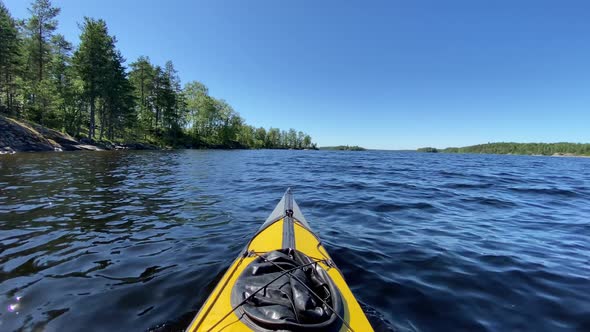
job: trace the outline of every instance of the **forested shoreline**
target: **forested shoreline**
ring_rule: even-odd
[[[285,130],[250,126],[225,100],[212,97],[204,84],[193,80],[183,85],[172,61],[168,61],[162,66],[152,63],[148,56],[142,56],[126,66],[126,60],[116,46],[117,40],[109,31],[105,20],[84,17],[80,25],[80,36],[76,46],[57,33],[60,8],[53,6],[50,0],[34,0],[29,7],[30,17],[21,20],[13,18],[4,3],[0,0],[0,114],[37,123],[66,133],[78,139],[86,138],[92,141],[131,142],[146,142],[164,146],[195,148],[243,148],[316,149],[310,136],[294,129]]]
[[[416,151],[435,153],[439,152],[446,153],[472,153],[495,154],[509,154],[532,155],[563,155],[590,156],[590,144],[561,142],[559,143],[523,143],[502,142],[498,143],[492,143],[461,147],[451,147],[443,149],[439,149],[431,147],[420,148]]]

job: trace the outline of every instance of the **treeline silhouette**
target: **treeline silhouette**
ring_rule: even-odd
[[[428,147],[418,149],[419,152],[430,152],[461,153],[473,153],[496,154],[510,154],[533,155],[565,155],[569,154],[574,155],[581,155],[590,156],[590,144],[561,142],[559,143],[523,143],[502,142],[498,143],[492,143],[461,147],[451,147],[443,149],[439,149]]]

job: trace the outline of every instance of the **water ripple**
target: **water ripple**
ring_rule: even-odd
[[[111,152],[20,154],[0,157],[0,297],[2,330],[76,331],[80,325],[115,331],[142,330],[158,327],[160,331],[182,329],[189,322],[239,251],[272,209],[287,186],[291,186],[308,220],[319,234],[373,323],[379,331],[590,331],[590,159],[514,156],[423,154],[407,152],[253,151],[185,151]]]

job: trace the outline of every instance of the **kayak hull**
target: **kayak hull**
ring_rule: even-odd
[[[239,256],[235,259],[191,323],[187,331],[252,331],[252,328],[245,324],[239,314],[232,305],[231,300],[232,287],[247,266],[255,260],[260,254],[288,247],[301,252],[311,258],[320,261],[316,263],[327,273],[342,295],[344,309],[342,318],[345,322],[341,326],[340,331],[369,331],[373,330],[360,306],[346,282],[341,272],[335,265],[319,239],[311,230],[288,189],[288,191],[261,228],[253,237]]]

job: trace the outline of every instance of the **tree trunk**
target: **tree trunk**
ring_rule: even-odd
[[[160,115],[160,111],[158,107],[156,107],[155,124],[155,130],[156,134],[158,130],[158,122]]]
[[[43,22],[40,18],[39,23],[39,81],[40,83],[43,78],[43,46],[42,48],[43,41],[42,30]]]
[[[103,137],[103,133],[104,131],[106,118],[105,113],[105,108],[104,103],[101,108],[100,124],[100,128],[99,141],[102,141]]]
[[[67,115],[67,107],[65,103],[61,105],[62,115],[63,113],[62,122],[62,129],[67,133],[71,134],[71,129],[70,131],[71,125],[71,124],[68,120],[69,117]]]
[[[13,116],[12,111],[11,102],[10,87],[9,80],[8,69],[5,76],[6,78],[6,100],[7,114]]]
[[[114,121],[111,115],[109,122],[108,134],[108,137],[111,141],[114,140]]]
[[[75,121],[76,129],[75,137],[79,138],[80,136],[82,120],[82,114],[81,107],[76,111],[76,117]],[[78,105],[80,106],[82,105]]]
[[[39,34],[38,38],[39,46],[39,56],[38,61],[39,69],[37,85],[37,93],[39,93],[40,86],[43,79],[43,26],[44,22],[40,16],[39,21]],[[44,121],[45,105],[45,100],[46,96],[43,96],[40,100],[37,98],[36,103],[40,109],[38,109],[39,115],[39,122],[41,125],[45,125]]]
[[[142,64],[141,68],[140,77],[141,96],[140,101],[141,108],[143,111],[143,107],[144,109],[146,102],[145,104],[144,86],[144,68]]]
[[[89,135],[89,139],[92,140],[94,139],[95,123],[95,118],[94,120],[95,114],[95,99],[96,98],[92,97],[90,99],[90,118]]]

